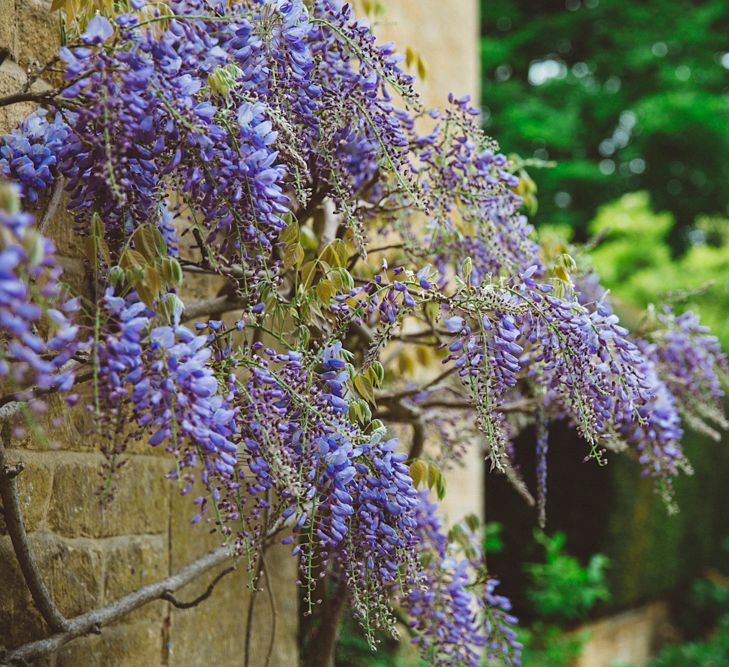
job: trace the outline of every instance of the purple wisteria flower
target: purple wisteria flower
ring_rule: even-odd
[[[32,216],[19,210],[19,188],[0,182],[0,335],[3,345],[3,353],[0,359],[0,374],[19,400],[28,399],[32,408],[42,412],[44,403],[35,396],[53,390],[67,394],[75,384],[75,370],[70,363],[83,346],[78,325],[73,323],[74,314],[79,308],[79,300],[65,297],[60,280],[62,271],[56,262],[53,243],[34,229]]]
[[[14,181],[20,186],[23,197],[30,204],[36,203],[40,192],[49,187],[54,181],[57,175],[58,156],[71,131],[58,112],[52,120],[48,120],[49,113],[44,110],[37,110],[27,117],[18,129],[0,138],[0,176]]]

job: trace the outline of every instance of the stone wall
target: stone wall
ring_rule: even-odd
[[[86,414],[52,403],[46,425],[49,438],[25,436],[14,440],[7,458],[26,465],[17,485],[28,530],[49,590],[63,613],[69,617],[108,602],[143,585],[172,574],[218,543],[203,525],[190,526],[190,500],[178,497],[175,486],[163,478],[171,463],[162,453],[140,444],[131,449],[115,502],[102,510],[96,492],[100,486],[101,455],[88,436],[91,425]],[[100,633],[71,642],[59,654],[38,663],[51,667],[136,667],[213,665],[222,667],[242,664],[245,622],[249,603],[248,577],[244,565],[220,583],[209,600],[190,610],[178,610],[162,600],[140,609]],[[379,28],[384,35],[421,52],[428,62],[429,77],[422,86],[427,104],[443,104],[447,91],[474,92],[477,88],[477,1],[457,0],[449,2],[399,0],[387,3],[386,25]],[[48,61],[57,50],[59,30],[58,17],[44,0],[0,0],[0,49],[10,52],[0,67],[0,96],[16,92],[25,82],[28,69]],[[275,613],[272,666],[298,663],[296,565],[286,548],[276,548],[268,556],[268,568],[272,575],[273,609],[266,594],[256,596],[252,646],[255,665],[264,664]],[[46,635],[47,630],[26,589],[4,526],[0,525],[0,645],[8,648]],[[446,511],[455,519],[470,511],[480,511],[482,462],[476,453],[463,472],[451,477]],[[81,242],[72,234],[69,216],[62,211],[49,227],[68,275],[82,285]],[[27,105],[0,108],[0,134],[9,130],[31,110]],[[177,593],[179,600],[193,599],[217,573],[213,571]],[[211,285],[202,282],[195,287],[196,296],[208,293]]]

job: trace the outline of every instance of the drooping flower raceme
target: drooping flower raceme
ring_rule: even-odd
[[[7,379],[6,386],[20,399],[31,398],[31,407],[40,411],[43,407],[42,400],[36,396],[55,390],[66,394],[74,386],[75,370],[72,361],[81,348],[79,328],[73,321],[73,316],[79,307],[78,299],[66,298],[59,280],[61,271],[55,259],[53,244],[34,229],[32,216],[19,210],[17,189],[0,183],[0,295],[0,336],[2,340],[2,354],[0,358],[0,377]]]
[[[253,567],[273,539],[295,544],[307,612],[316,614],[329,587],[346,593],[371,642],[377,627],[396,632],[396,606],[408,612],[418,648],[428,664],[477,665],[481,655],[518,665],[520,651],[508,605],[485,567],[473,526],[456,541],[448,538],[434,504],[415,488],[411,471],[433,433],[445,441],[435,459],[450,463],[469,441],[481,443],[490,462],[530,497],[514,459],[515,412],[539,422],[537,503],[544,512],[548,422],[564,417],[575,427],[601,462],[607,449],[635,448],[644,470],[670,495],[670,478],[688,466],[680,450],[681,412],[692,426],[722,425],[719,402],[728,364],[717,344],[690,315],[660,314],[653,328],[636,339],[622,327],[599,286],[586,280],[581,286],[554,279],[521,208],[513,165],[483,133],[469,99],[452,96],[444,110],[423,112],[392,45],[378,45],[369,27],[337,0],[257,0],[235,6],[221,0],[176,0],[168,6],[133,4],[134,10],[115,17],[96,16],[60,54],[67,77],[58,101],[64,115],[38,112],[0,142],[0,174],[17,182],[26,204],[34,204],[59,175],[64,177],[78,230],[89,236],[89,294],[82,295],[85,329],[69,321],[78,301],[63,302],[51,246],[16,207],[0,213],[0,317],[5,346],[0,371],[32,400],[46,390],[70,391],[75,381],[67,362],[86,365],[93,389],[87,406],[101,426],[109,476],[121,467],[126,446],[134,438],[169,452],[171,477],[195,504],[193,522],[209,521]],[[222,287],[216,296],[186,307],[191,274],[213,275]],[[434,379],[412,372],[413,359],[433,361],[444,348],[444,371]],[[393,437],[383,420],[412,425],[411,449]]]
[[[70,133],[70,129],[58,112],[49,120],[50,113],[39,109],[26,118],[18,129],[3,137],[0,144],[0,177],[11,180],[20,185],[23,196],[31,205],[37,202],[40,193],[54,182],[58,172],[58,159],[62,148]]]

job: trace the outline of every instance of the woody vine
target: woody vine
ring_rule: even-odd
[[[63,68],[64,84],[48,92],[18,91],[0,104],[36,101],[39,108],[0,142],[0,308],[3,439],[0,449],[0,483],[5,519],[28,586],[50,629],[49,636],[4,652],[8,665],[46,655],[157,597],[177,601],[173,591],[223,562],[238,559],[251,570],[254,587],[265,572],[265,550],[274,542],[288,543],[299,564],[309,665],[332,662],[339,614],[348,603],[374,647],[375,630],[396,632],[400,619],[428,665],[478,665],[482,654],[496,664],[519,665],[520,650],[508,604],[484,562],[478,522],[472,518],[448,533],[437,513],[444,492],[443,470],[459,465],[466,447],[481,448],[495,474],[505,474],[545,522],[549,425],[556,418],[570,421],[585,441],[585,454],[598,466],[619,450],[636,457],[672,510],[671,479],[691,469],[681,451],[682,423],[712,433],[725,425],[721,404],[729,367],[716,341],[691,314],[656,307],[633,333],[622,327],[588,262],[541,248],[521,208],[520,166],[483,135],[468,99],[451,97],[443,110],[424,110],[393,46],[377,44],[368,25],[335,0],[256,0],[230,5],[216,0],[182,0],[163,5],[133,0],[111,12],[78,17],[70,3],[68,42],[48,68]],[[170,482],[189,498],[191,523],[205,522],[218,531],[221,547],[173,576],[71,620],[63,617],[49,595],[28,545],[13,483],[19,473],[3,452],[24,430],[45,438],[39,418],[51,393],[93,415],[95,439],[105,456],[100,498],[112,503],[129,443],[140,440],[168,452]],[[47,235],[63,196],[86,246],[87,290],[75,294],[66,283]],[[537,489],[527,488],[511,440],[528,421],[537,423]],[[442,369],[401,374],[391,359],[412,347]],[[220,285],[217,295],[198,302],[185,298],[186,286],[199,275],[214,276]],[[409,425],[396,439],[393,423]]]

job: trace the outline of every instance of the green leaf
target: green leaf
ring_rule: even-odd
[[[385,377],[385,370],[383,364],[379,361],[374,361],[369,368],[370,376],[374,385],[377,387],[381,387],[384,381]]]
[[[437,481],[436,490],[437,496],[439,501],[441,501],[445,498],[446,492],[446,483],[444,475],[440,474]]]
[[[283,253],[283,263],[284,269],[298,268],[302,264],[305,255],[304,250],[300,243],[297,241],[288,243],[284,246]]]
[[[154,262],[158,257],[158,255],[154,232],[156,231],[153,227],[146,225],[136,229],[132,236],[134,247],[145,259],[148,262]]]
[[[413,486],[417,489],[422,484],[426,477],[427,473],[427,464],[419,459],[411,463],[409,469],[410,475],[413,481]]]
[[[316,294],[319,299],[324,305],[328,305],[337,292],[333,284],[330,280],[321,280],[316,287]]]
[[[292,243],[299,243],[299,224],[294,220],[286,226],[281,232],[279,236],[279,241],[284,245]]]
[[[437,465],[429,461],[428,466],[428,488],[433,489],[437,485],[439,480],[441,476],[441,472]]]
[[[354,378],[354,385],[360,395],[372,404],[376,403],[374,391],[374,388],[369,378],[363,375],[359,375]]]

